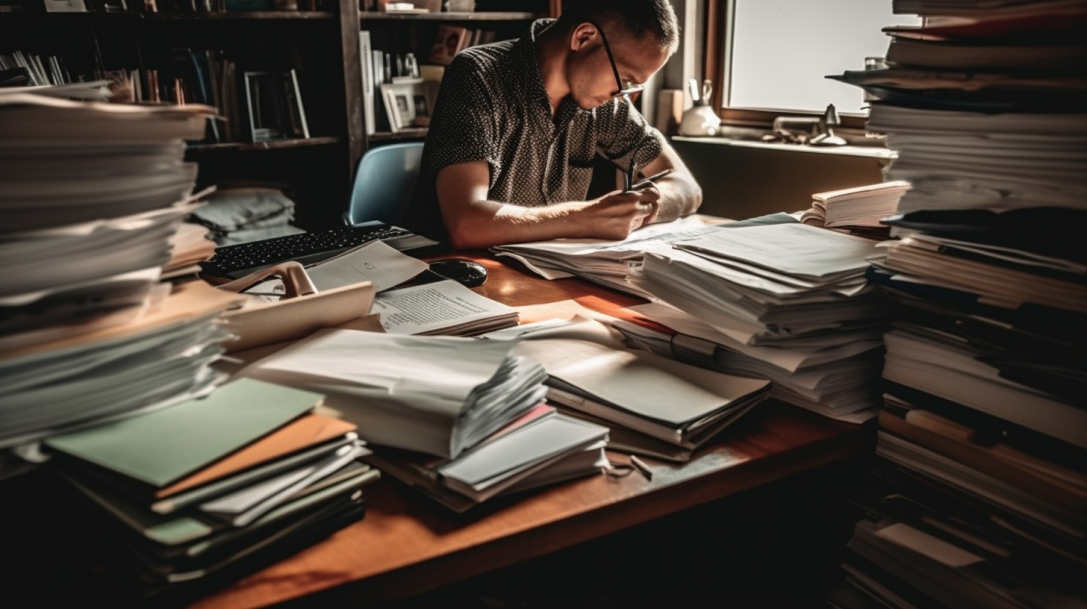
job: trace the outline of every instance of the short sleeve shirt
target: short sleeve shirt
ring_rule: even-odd
[[[485,160],[490,167],[489,200],[530,207],[585,199],[591,182],[593,158],[598,153],[625,170],[633,161],[638,168],[647,165],[661,153],[663,138],[627,100],[617,99],[589,111],[580,109],[569,96],[562,101],[553,118],[534,49],[537,36],[554,22],[551,18],[534,21],[528,32],[519,39],[469,48],[458,54],[446,69],[431,120],[413,200],[404,218],[405,228],[447,243],[448,237],[440,211],[436,183],[438,172],[449,165]]]

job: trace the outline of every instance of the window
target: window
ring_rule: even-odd
[[[732,12],[722,19],[726,29],[723,33],[723,84],[722,105],[731,110],[768,110],[778,114],[803,112],[822,113],[831,102],[842,115],[865,115],[862,89],[826,78],[825,75],[864,69],[866,57],[883,57],[891,38],[881,31],[885,26],[920,23],[920,18],[912,15],[897,15],[892,13],[890,0],[721,0],[721,10]]]

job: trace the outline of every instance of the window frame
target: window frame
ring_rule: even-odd
[[[783,115],[781,110],[738,109],[725,107],[723,101],[729,85],[729,63],[726,59],[726,53],[730,53],[731,33],[733,25],[734,5],[733,0],[706,0],[706,24],[703,64],[707,77],[720,85],[714,87],[711,101],[723,124],[728,126],[771,129],[774,118]],[[837,128],[847,135],[851,132],[863,137],[867,117],[856,115],[840,115],[841,124]],[[819,117],[821,113],[801,110],[789,111],[788,116],[806,116]]]

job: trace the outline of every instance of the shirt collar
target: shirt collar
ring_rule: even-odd
[[[517,65],[527,67],[523,70],[518,70],[521,77],[521,83],[529,99],[541,99],[550,105],[544,85],[535,46],[537,36],[556,21],[555,19],[538,19],[532,23],[529,29],[515,44]]]

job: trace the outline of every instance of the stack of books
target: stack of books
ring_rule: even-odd
[[[875,383],[882,360],[882,337],[889,315],[885,296],[866,283],[867,260],[878,253],[877,241],[793,222],[750,226],[723,225],[696,238],[677,241],[670,248],[647,251],[642,266],[631,280],[676,312],[658,308],[642,311],[647,317],[682,334],[702,339],[672,352],[692,362],[727,373],[773,380],[772,393],[784,401],[836,418],[858,421],[875,416]]]
[[[1087,51],[1080,34],[1087,23],[1087,6],[1082,2],[940,2],[932,0],[896,0],[894,9],[927,17],[928,25],[916,28],[891,27],[886,82],[861,81],[875,96],[868,128],[883,134],[898,154],[887,176],[912,182],[895,215],[886,220],[895,239],[867,273],[898,304],[892,330],[888,333],[877,451],[886,465],[873,492],[856,500],[872,516],[857,525],[845,566],[847,583],[831,600],[841,608],[946,606],[1023,607],[1087,607],[1087,414],[1082,397],[1087,393],[1087,259],[1081,241],[1087,226],[1087,113],[1084,108],[1083,60]]]
[[[394,478],[402,480],[456,511],[463,511],[523,482],[523,486],[597,472],[607,428],[568,419],[540,409],[546,393],[544,367],[532,359],[514,352],[515,342],[446,336],[413,336],[340,329],[323,331],[256,362],[239,372],[242,376],[326,394],[326,405],[358,426],[358,433],[374,453],[363,458]]]
[[[221,386],[208,397],[192,400],[162,410],[52,437],[42,444],[72,488],[80,504],[95,512],[115,543],[126,551],[129,564],[122,567],[141,599],[192,598],[261,565],[265,565],[325,537],[364,515],[361,488],[377,478],[378,473],[358,460],[366,451],[352,424],[313,412],[322,403],[321,395],[241,378]]]

